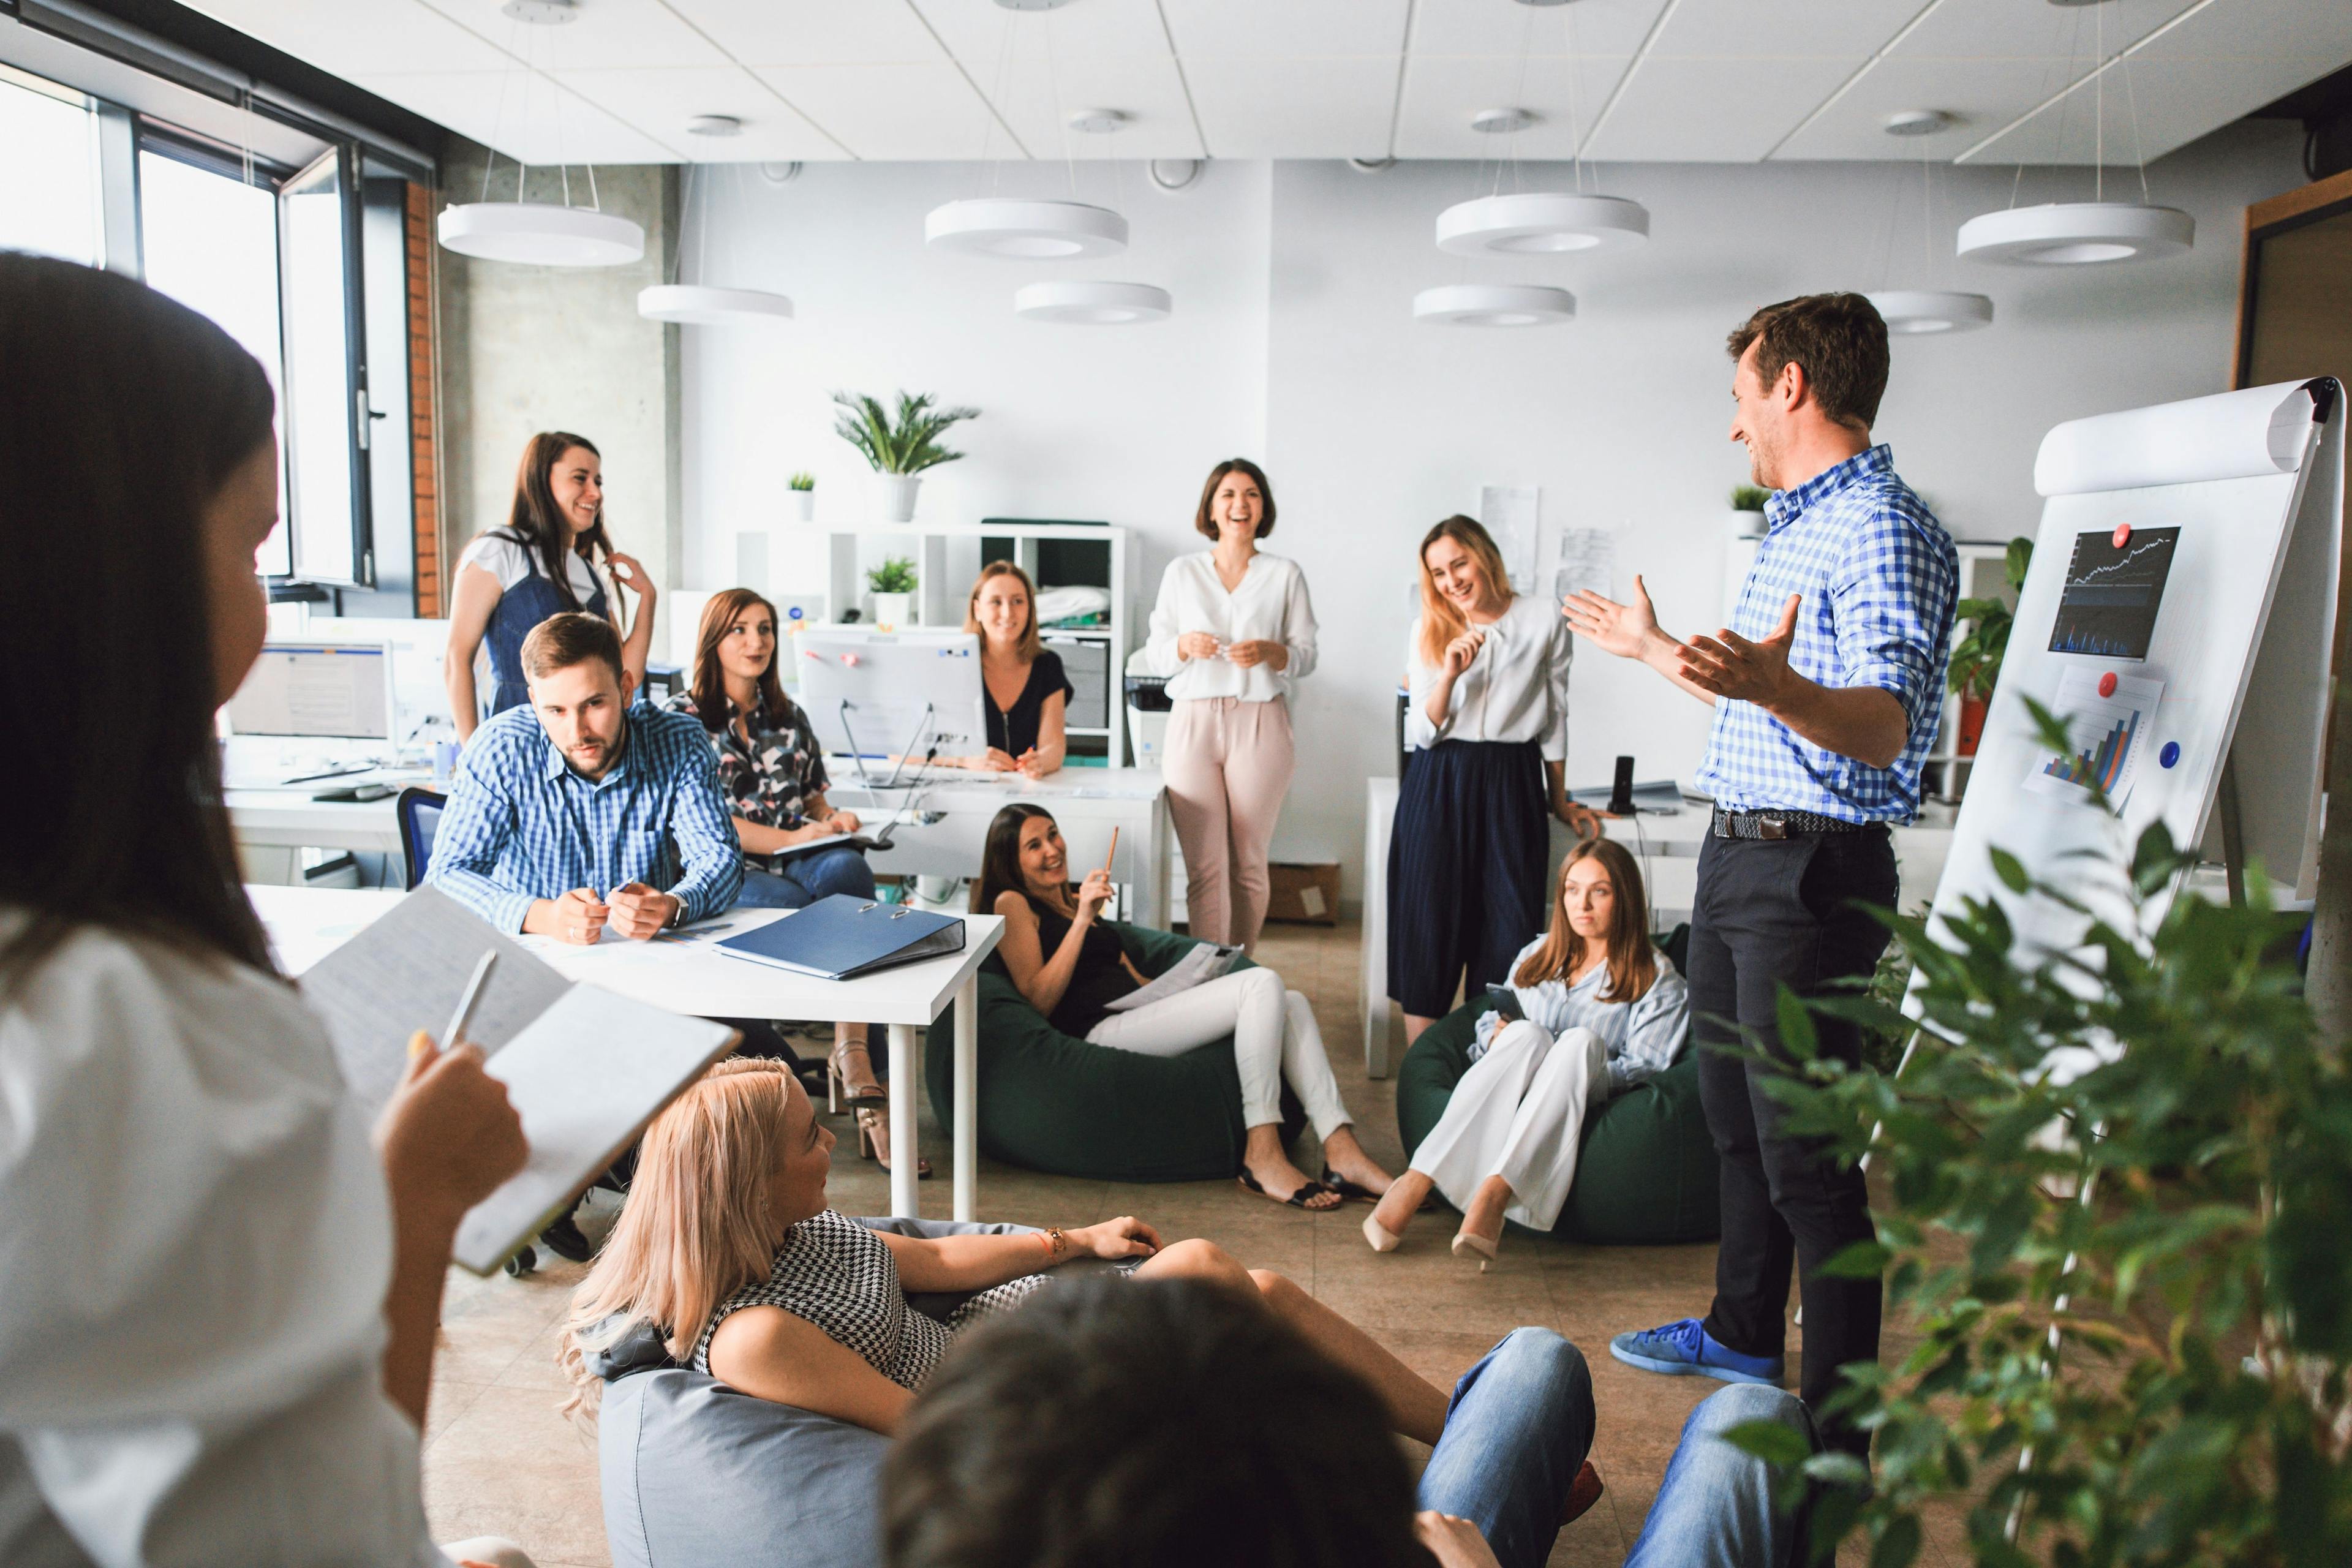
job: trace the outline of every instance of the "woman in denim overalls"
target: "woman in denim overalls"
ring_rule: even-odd
[[[636,560],[613,550],[602,514],[601,458],[593,443],[573,434],[546,431],[530,438],[520,468],[509,525],[477,539],[461,556],[456,577],[445,678],[460,740],[469,739],[482,714],[474,669],[477,650],[487,638],[494,683],[487,711],[492,715],[530,701],[520,656],[522,642],[541,623],[558,614],[581,610],[608,617],[624,635],[624,667],[632,693],[642,690],[654,622],[656,587]],[[640,595],[634,625],[623,628],[621,616],[592,566],[599,552],[617,584]]]

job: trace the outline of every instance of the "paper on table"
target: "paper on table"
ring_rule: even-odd
[[[521,1117],[530,1152],[524,1169],[466,1215],[456,1237],[455,1260],[478,1273],[488,1273],[537,1232],[584,1182],[611,1164],[648,1121],[733,1046],[737,1032],[709,1020],[689,1018],[588,986],[568,990],[490,1060],[487,1070],[506,1084]]]
[[[1241,948],[1203,942],[1190,949],[1171,968],[1136,991],[1105,1005],[1108,1011],[1121,1012],[1150,1005],[1215,979],[1228,972],[1241,954]]]

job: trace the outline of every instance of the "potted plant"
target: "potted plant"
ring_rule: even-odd
[[[1764,508],[1772,492],[1753,484],[1740,484],[1732,489],[1729,499],[1735,538],[1761,538],[1767,531]]]
[[[867,572],[866,578],[872,596],[874,620],[878,628],[887,631],[911,622],[912,595],[919,584],[911,558],[895,556],[887,558]]]
[[[2013,622],[2012,598],[2021,591],[2030,563],[2033,542],[2020,535],[2008,543],[2004,566],[2011,597],[1962,598],[1956,605],[1956,619],[1969,624],[1967,633],[1954,647],[1950,660],[1949,685],[1960,696],[1960,716],[1953,753],[1960,757],[1974,756],[1979,747],[1991,694],[1999,677]]]
[[[812,521],[814,518],[814,492],[815,482],[814,476],[805,471],[793,473],[789,481],[789,488],[792,493],[796,520],[803,522]]]
[[[939,437],[955,424],[979,416],[973,407],[934,407],[932,395],[898,393],[895,419],[877,398],[841,391],[833,396],[839,408],[835,433],[858,449],[883,480],[886,520],[896,523],[912,521],[920,473],[935,466],[960,458],[963,454],[939,445]]]

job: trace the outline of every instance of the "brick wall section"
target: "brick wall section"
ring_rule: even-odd
[[[430,187],[412,183],[407,187],[405,248],[412,440],[416,616],[436,619],[447,614],[444,587],[436,435],[432,233],[433,194]]]

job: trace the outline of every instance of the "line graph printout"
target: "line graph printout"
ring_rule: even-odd
[[[2138,660],[2147,656],[2180,531],[2179,528],[2133,530],[2119,547],[2112,533],[2084,531],[2076,536],[2048,649],[2053,652]]]
[[[2041,752],[2024,786],[2039,794],[2088,803],[2095,786],[2118,806],[2126,798],[2140,769],[2147,731],[2155,721],[2164,689],[2164,681],[2116,676],[2111,695],[2100,696],[2100,675],[2089,669],[2068,668],[2062,677],[2053,710],[2069,721],[2073,749],[2064,754]]]

